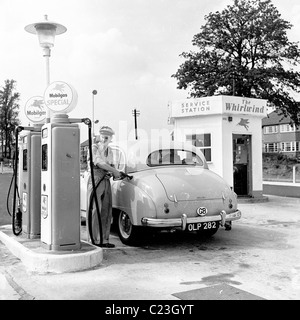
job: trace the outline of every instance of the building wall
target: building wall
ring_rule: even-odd
[[[282,124],[280,120],[280,116],[275,116],[273,112],[272,117],[272,122],[270,122],[270,119],[263,119],[262,134],[263,148],[263,152],[270,153],[279,152],[284,154],[290,157],[298,157],[300,152],[300,130],[298,129],[296,130],[291,128],[288,123]],[[270,134],[270,128],[273,129]],[[288,126],[288,129],[291,131],[286,131]],[[269,131],[266,133],[266,129]]]
[[[217,115],[211,116],[199,116],[182,118],[178,118],[175,123],[174,128],[174,140],[186,141],[186,135],[210,133],[211,135],[211,144],[212,148],[211,151],[212,161],[208,161],[209,168],[213,171],[222,176],[223,174],[223,157],[224,149],[222,133],[222,121],[221,117]]]

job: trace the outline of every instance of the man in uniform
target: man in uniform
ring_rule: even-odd
[[[87,194],[88,204],[88,209],[92,211],[92,232],[89,236],[94,242],[94,244],[107,248],[112,248],[116,245],[109,243],[109,239],[112,215],[112,200],[110,178],[112,176],[116,179],[121,178],[121,173],[115,167],[113,161],[113,154],[109,145],[115,132],[109,126],[102,126],[99,131],[99,137],[92,146],[93,168],[96,190],[94,194],[91,175],[89,177]],[[103,238],[101,244],[98,216],[94,198],[93,195],[97,197],[101,219],[102,233]],[[88,160],[88,168],[91,169]]]

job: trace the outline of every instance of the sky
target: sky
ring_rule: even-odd
[[[221,11],[232,4],[234,0],[60,0],[0,0],[0,87],[4,87],[4,80],[11,79],[16,80],[16,91],[20,93],[20,117],[22,125],[26,126],[30,123],[25,114],[24,108],[27,101],[34,96],[43,96],[47,86],[46,75],[46,61],[36,36],[25,31],[25,26],[44,20],[44,15],[48,15],[48,20],[64,25],[68,29],[65,33],[56,36],[50,59],[50,82],[63,81],[74,87],[78,95],[76,108],[67,115],[71,118],[88,118],[99,121],[95,126],[94,130],[97,134],[101,125],[111,126],[115,130],[117,139],[126,132],[130,137],[135,135],[135,125],[132,113],[134,109],[140,111],[137,120],[138,136],[151,136],[155,130],[172,130],[172,126],[168,124],[168,102],[188,98],[188,91],[177,89],[176,79],[171,77],[185,60],[179,54],[197,49],[191,45],[193,37],[205,23],[204,17],[211,12]],[[289,21],[294,26],[288,34],[289,41],[300,41],[300,0],[273,0],[272,2],[285,20]],[[81,142],[87,138],[87,127],[81,124]],[[92,90],[98,90],[93,100]]]

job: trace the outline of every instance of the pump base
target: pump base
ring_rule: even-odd
[[[41,235],[39,234],[29,234],[25,232],[23,232],[25,237],[28,239],[40,239],[41,237]]]
[[[0,241],[18,258],[22,261],[29,271],[43,273],[63,273],[87,270],[100,266],[103,259],[103,249],[95,246],[85,241],[81,241],[80,250],[68,251],[50,251],[43,248],[40,240],[29,240],[22,236],[16,237],[13,233],[11,226],[7,225],[8,226],[0,226]]]
[[[49,244],[42,242],[41,243],[41,247],[48,250],[57,251],[66,251],[77,250],[81,249],[81,243],[75,244],[57,245]]]

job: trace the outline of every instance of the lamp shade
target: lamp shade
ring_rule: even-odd
[[[37,34],[38,36],[39,42],[41,47],[46,48],[50,48],[54,46],[55,35],[58,35],[63,33],[66,32],[67,28],[60,24],[54,22],[48,21],[47,15],[45,15],[45,21],[32,24],[29,25],[25,27],[25,30],[30,33]]]

